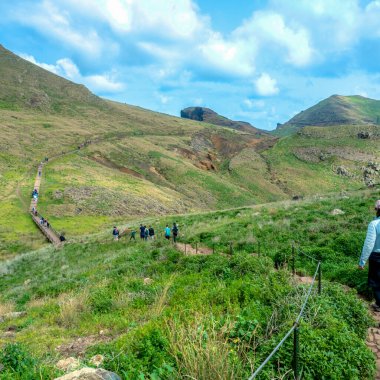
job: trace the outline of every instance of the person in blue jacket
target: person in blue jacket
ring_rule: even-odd
[[[167,224],[164,231],[165,231],[165,238],[168,240],[170,240],[171,230],[169,226]]]
[[[369,223],[366,237],[359,262],[359,269],[363,269],[365,265],[368,259],[369,264],[368,279],[368,286],[372,288],[374,293],[375,300],[375,304],[371,305],[374,311],[380,312],[380,200],[377,200],[375,204],[376,217],[373,221]]]

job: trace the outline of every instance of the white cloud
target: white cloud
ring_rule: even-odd
[[[21,53],[20,56],[25,59],[53,73],[64,77],[77,83],[81,83],[87,86],[92,91],[98,93],[117,93],[124,89],[125,86],[121,83],[114,80],[113,76],[107,73],[102,75],[93,75],[83,76],[76,65],[68,58],[59,59],[54,65],[37,62],[33,56]]]
[[[273,78],[271,78],[269,74],[265,73],[262,73],[260,77],[255,80],[254,83],[256,90],[259,95],[265,96],[269,96],[278,94],[279,90],[277,86],[277,81]]]
[[[20,9],[17,13],[16,19],[23,24],[33,27],[41,33],[49,38],[53,37],[62,43],[88,55],[95,56],[99,56],[102,49],[102,40],[95,29],[91,27],[81,31],[78,25],[73,23],[71,19],[70,14],[64,7],[59,7],[59,0],[56,4],[49,0],[43,0],[40,4],[35,4],[31,7],[27,7]]]
[[[244,107],[245,105],[248,109],[259,108],[264,108],[265,106],[265,102],[262,100],[254,100],[247,98],[243,100]]]
[[[306,28],[299,25],[291,27],[286,24],[284,17],[280,14],[270,11],[259,11],[254,13],[250,19],[246,21],[238,28],[234,31],[234,35],[238,38],[252,44],[253,43],[258,45],[263,54],[267,51],[272,51],[279,47],[285,49],[287,53],[285,56],[287,62],[295,66],[303,66],[309,64],[313,56],[313,49],[311,45],[309,34]],[[280,54],[275,55],[280,56]]]

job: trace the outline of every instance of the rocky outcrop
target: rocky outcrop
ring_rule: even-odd
[[[205,122],[212,124],[246,132],[256,134],[268,135],[269,134],[254,127],[250,123],[242,121],[234,121],[220,115],[212,110],[208,108],[202,107],[189,107],[182,110],[180,114],[182,118],[185,118],[198,121]]]
[[[121,378],[116,374],[112,372],[101,369],[97,369],[86,367],[81,369],[65,375],[53,380],[121,380]]]

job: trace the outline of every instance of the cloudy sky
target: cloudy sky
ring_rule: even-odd
[[[358,94],[380,100],[380,0],[122,0],[1,0],[0,5],[0,43],[10,50],[47,69],[78,83],[82,83],[100,96],[178,116],[182,108],[189,106],[206,106],[232,119],[247,121],[260,128],[273,130],[278,122],[284,122],[300,111],[333,94]]]

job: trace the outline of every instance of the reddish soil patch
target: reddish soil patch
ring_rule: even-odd
[[[129,174],[138,178],[145,178],[141,174],[131,169],[124,167],[119,166],[113,162],[102,156],[98,156],[88,157],[92,160],[104,166],[112,169],[116,169],[124,173]]]
[[[202,247],[198,246],[198,248],[194,247],[193,247],[189,244],[180,243],[176,243],[176,248],[178,249],[187,255],[209,255],[213,253],[212,249],[206,247]]]

